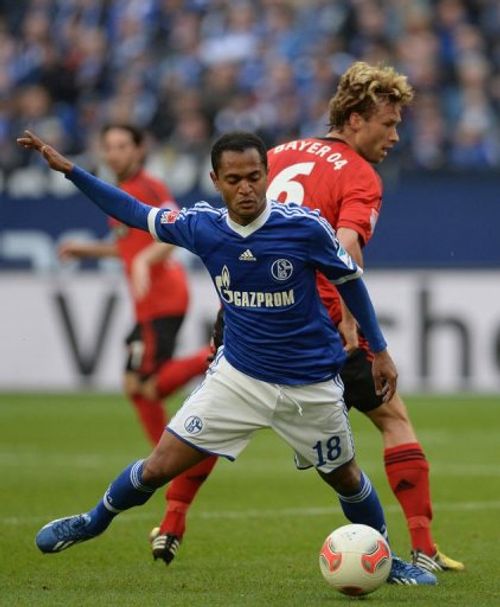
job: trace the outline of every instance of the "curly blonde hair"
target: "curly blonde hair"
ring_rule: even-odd
[[[351,113],[356,112],[367,118],[374,112],[378,104],[386,102],[398,104],[402,107],[409,105],[413,99],[414,91],[407,81],[407,77],[397,72],[391,66],[372,66],[364,62],[358,61],[353,64],[340,78],[336,93],[329,103],[329,127],[342,127],[348,119]]]

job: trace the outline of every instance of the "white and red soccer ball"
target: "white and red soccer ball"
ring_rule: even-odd
[[[387,580],[392,564],[391,552],[387,542],[378,531],[368,526],[359,524],[349,524],[336,529],[326,538],[320,551],[319,562],[322,574],[326,581],[337,590],[347,595],[358,596],[373,592]]]

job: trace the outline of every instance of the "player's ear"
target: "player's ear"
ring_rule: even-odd
[[[358,131],[361,127],[363,122],[363,118],[360,114],[356,112],[352,112],[349,116],[348,121],[349,125],[353,131]]]
[[[221,191],[220,190],[218,183],[218,178],[215,172],[214,171],[210,171],[210,177],[214,185],[214,186],[217,191]]]

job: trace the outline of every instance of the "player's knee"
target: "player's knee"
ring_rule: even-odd
[[[361,480],[361,471],[354,459],[329,473],[325,473],[318,471],[323,480],[333,488],[338,493],[342,495],[351,495],[358,492]]]
[[[410,421],[406,407],[400,397],[397,395],[388,403],[386,403],[366,413],[373,423],[382,431],[399,426],[402,427],[410,426]]]

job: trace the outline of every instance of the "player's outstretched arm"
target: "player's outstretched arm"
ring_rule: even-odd
[[[69,240],[62,243],[58,249],[58,257],[63,261],[67,261],[75,259],[81,259],[90,258],[94,259],[114,257],[119,257],[119,252],[116,243],[102,240],[90,241]]]
[[[25,131],[25,135],[17,139],[17,143],[25,148],[39,152],[52,169],[63,173],[91,200],[96,204],[107,214],[130,226],[147,231],[149,231],[148,224],[148,214],[154,207],[143,204],[123,191],[97,178],[75,165],[36,135],[29,131]]]

